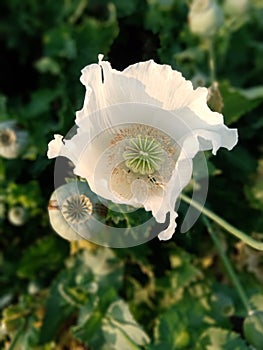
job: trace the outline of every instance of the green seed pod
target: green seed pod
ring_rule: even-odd
[[[57,188],[53,193],[49,201],[48,210],[50,222],[53,229],[62,237],[70,241],[82,240],[84,238],[78,234],[78,228],[86,223],[91,221],[91,218],[94,213],[95,199],[86,182],[71,182]]]
[[[25,149],[28,143],[28,133],[20,128],[18,126],[15,120],[10,120],[0,123],[0,156],[7,159],[14,159],[21,155]]]
[[[263,311],[257,311],[247,317],[246,318],[243,324],[243,329],[246,340],[253,346],[258,350],[263,349],[263,335],[262,337],[263,331]]]
[[[224,18],[223,17],[223,13],[220,6],[216,2],[215,0],[194,0],[190,7],[189,15],[188,17],[190,29],[193,33],[200,36],[200,37],[207,38],[213,37],[221,26],[223,25]]]
[[[27,211],[24,207],[20,206],[16,206],[9,209],[8,214],[8,219],[10,222],[12,224],[16,226],[22,226],[27,221],[28,215]]]

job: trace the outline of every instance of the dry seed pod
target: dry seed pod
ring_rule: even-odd
[[[8,219],[10,222],[12,224],[16,226],[22,226],[27,221],[28,215],[27,211],[24,207],[20,206],[16,206],[9,209],[8,214]]]
[[[14,159],[21,155],[25,148],[28,142],[28,133],[20,129],[17,125],[16,121],[10,120],[0,123],[0,156],[7,159]]]
[[[53,229],[63,238],[71,241],[84,239],[78,232],[79,232],[78,228],[82,227],[83,228],[85,224],[90,222],[94,212],[94,198],[91,199],[92,194],[86,182],[70,182],[59,187],[54,191],[50,198],[48,208],[50,223]]]

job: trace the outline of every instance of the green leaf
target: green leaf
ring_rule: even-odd
[[[41,344],[51,341],[56,336],[60,326],[74,311],[79,313],[77,325],[72,328],[74,336],[78,339],[87,343],[91,341],[97,349],[101,343],[99,333],[101,329],[102,318],[110,303],[116,299],[116,290],[121,286],[123,270],[122,265],[110,249],[102,248],[95,251],[84,250],[75,255],[70,257],[67,262],[66,267],[53,282],[51,292],[47,302],[46,311],[43,324],[41,331]]]
[[[31,350],[35,349],[38,342],[39,336],[39,315],[41,312],[42,306],[42,302],[43,298],[39,297],[40,296],[33,297],[26,295],[22,295],[17,304],[9,306],[3,310],[2,323],[3,326],[1,331],[0,338],[5,334],[9,337],[10,341],[9,350],[21,350],[26,349]]]
[[[263,295],[261,294],[255,294],[249,299],[250,303],[253,307],[253,309],[263,311]]]
[[[60,94],[60,91],[52,89],[41,89],[32,93],[30,102],[22,111],[24,118],[29,119],[35,118],[39,118],[41,114],[48,113],[46,112],[50,113],[50,106],[51,102],[55,100]]]
[[[76,57],[77,52],[76,47],[76,43],[72,37],[71,28],[65,25],[61,25],[52,29],[44,35],[45,53],[46,56],[57,57],[62,57],[68,59],[72,59]]]
[[[252,207],[258,209],[263,210],[263,163],[263,159],[258,160],[258,165],[257,172],[251,177],[250,184],[245,186],[246,194],[249,200]]]
[[[143,331],[139,324],[136,322],[131,314],[127,304],[122,299],[116,300],[116,295],[114,292],[109,290],[100,300],[97,299],[87,305],[81,312],[81,316],[78,321],[79,325],[72,328],[73,333],[76,338],[89,345],[95,349],[99,348],[112,349],[135,350],[139,350],[141,345],[146,345],[149,341],[147,334]]]
[[[132,15],[137,10],[140,3],[139,0],[131,0],[127,1],[119,0],[112,0],[112,3],[116,6],[117,12],[119,18]]]
[[[107,54],[112,44],[114,39],[118,34],[118,24],[116,18],[115,8],[112,4],[108,6],[109,12],[109,18],[105,21],[99,21],[93,18],[89,17],[85,17],[85,20],[76,29],[74,33],[74,39],[77,44],[77,51],[78,53],[76,62],[75,71],[81,69],[91,62],[97,62],[97,55],[100,53]],[[92,47],[92,50],[88,49]]]
[[[197,350],[234,350],[232,349],[239,350],[249,350],[244,341],[238,334],[229,330],[214,327],[210,327],[202,334],[197,345]]]
[[[52,285],[48,299],[45,307],[46,311],[44,317],[42,326],[40,331],[39,344],[42,345],[56,338],[59,328],[69,317],[75,309],[70,304],[66,304],[64,300],[62,299],[58,289],[58,284],[63,281],[65,275],[63,274],[59,276],[59,280],[55,280]]]
[[[88,270],[92,273],[94,281],[102,288],[108,288],[109,285],[114,286],[115,289],[117,289],[121,286],[122,282],[123,274],[123,266],[122,262],[118,260],[112,250],[108,248],[100,248],[93,252],[85,250],[79,257],[80,261],[78,268],[78,274],[81,275],[81,271],[88,271]]]
[[[102,325],[107,309],[112,302],[116,300],[117,296],[114,288],[107,288],[101,296],[100,298],[96,295],[92,295],[86,304],[80,309],[80,313],[78,318],[77,325],[72,328],[73,335],[79,340],[96,348],[101,348],[105,342],[102,332]]]
[[[52,235],[40,239],[26,249],[23,254],[17,274],[21,277],[31,279],[39,278],[43,278],[47,276],[52,272],[57,270],[63,263],[64,259],[68,252],[68,246],[67,242],[62,241],[54,235]]]
[[[189,348],[191,343],[191,337],[194,330],[193,328],[190,328],[190,326],[187,319],[187,315],[182,314],[179,306],[173,306],[170,310],[159,316],[155,329],[154,336],[155,340],[156,350],[167,349],[180,349]],[[191,329],[191,333],[189,330]]]
[[[190,254],[179,248],[175,246],[171,252],[169,257],[171,266],[171,270],[167,271],[165,276],[161,277],[157,282],[157,287],[163,289],[167,289],[162,302],[162,306],[168,307],[173,303],[175,299],[178,299],[178,296],[182,294],[185,288],[189,286],[193,282],[197,280],[202,277],[202,274],[198,268],[192,263]],[[173,293],[175,289],[178,293]]]
[[[244,321],[243,326],[244,334],[247,341],[257,349],[262,349],[263,347],[263,335],[262,337],[263,331],[263,312],[261,311],[256,311],[251,315],[247,316]]]
[[[222,112],[225,118],[225,122],[229,125],[239,120],[239,118],[247,113],[252,110],[261,103],[263,102],[263,86],[259,86],[244,90],[245,89],[240,89],[232,87],[227,81],[220,83],[219,87],[223,100],[224,106]]]
[[[102,328],[106,342],[111,346],[116,349],[125,349],[129,350],[136,349],[141,349],[137,346],[141,346],[149,343],[149,338],[139,325],[135,320],[131,314],[128,305],[122,300],[118,300],[110,305],[106,315],[106,319],[104,323]]]

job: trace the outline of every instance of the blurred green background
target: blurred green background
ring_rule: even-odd
[[[202,349],[263,349],[263,327],[262,322],[263,302],[263,253],[246,246],[214,224],[212,226],[232,267],[237,273],[252,308],[258,311],[257,316],[250,316],[223,264],[204,223],[201,219],[186,233],[177,232],[169,242],[160,242],[157,238],[141,246],[124,249],[109,249],[82,242],[70,243],[57,236],[49,224],[47,205],[54,188],[53,183],[54,162],[46,157],[47,145],[55,133],[65,134],[74,125],[75,111],[82,107],[85,90],[79,80],[80,70],[88,64],[97,62],[97,55],[102,52],[115,69],[121,70],[136,62],[153,59],[158,63],[168,64],[179,71],[196,86],[201,85],[209,87],[213,83],[209,63],[209,44],[213,43],[219,89],[211,101],[211,108],[222,109],[227,126],[239,129],[239,142],[232,152],[220,150],[215,158],[207,154],[210,177],[209,191],[206,206],[238,228],[261,241],[263,237],[263,6],[262,0],[240,1],[230,0],[218,1],[218,10],[224,17],[213,36],[197,33],[189,26],[189,7],[193,1],[179,0],[49,0],[41,2],[33,0],[1,0],[0,6],[0,124],[10,119],[28,133],[26,146],[15,159],[0,158],[0,300],[1,314],[0,345],[2,349],[19,350],[46,350],[61,349],[115,350],[144,349],[149,350]],[[187,207],[180,205],[179,227]],[[200,27],[208,25],[200,22]]]

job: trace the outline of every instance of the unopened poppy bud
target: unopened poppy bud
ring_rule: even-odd
[[[21,155],[25,148],[28,142],[28,134],[26,131],[22,130],[18,127],[16,121],[11,120],[0,123],[0,156],[7,159],[14,159]]]
[[[249,10],[250,6],[250,4],[249,0],[225,0],[223,7],[225,14],[232,17],[237,17],[241,16],[246,15]]]
[[[28,215],[27,211],[24,207],[20,206],[15,206],[11,208],[10,208],[8,212],[8,219],[10,222],[12,224],[16,226],[22,226],[27,221]]]
[[[223,99],[220,92],[219,87],[217,82],[215,82],[209,87],[208,92],[208,105],[211,109],[212,110],[216,112],[221,112],[224,106]]]
[[[193,33],[202,37],[206,38],[214,36],[223,23],[223,13],[220,6],[216,2],[215,0],[194,0],[190,7],[189,15],[188,20],[189,18],[189,23],[190,29]]]

